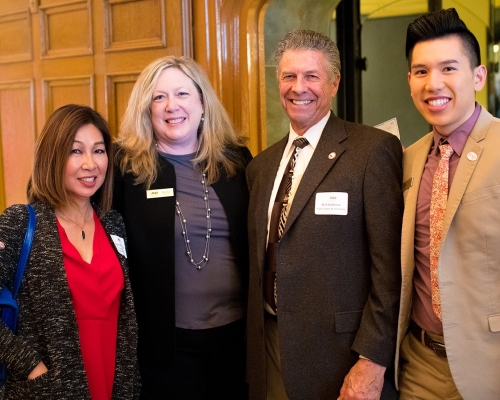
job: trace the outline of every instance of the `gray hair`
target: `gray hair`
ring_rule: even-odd
[[[327,36],[321,33],[306,29],[297,29],[286,34],[278,44],[274,57],[277,75],[279,75],[280,62],[285,51],[288,50],[316,50],[322,52],[326,61],[325,65],[328,73],[329,81],[333,81],[340,73],[341,68],[339,51],[335,43]]]

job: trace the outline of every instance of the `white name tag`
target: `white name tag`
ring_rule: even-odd
[[[173,196],[174,193],[173,188],[163,188],[165,189],[161,189],[147,190],[147,199],[158,198],[165,197],[169,197]]]
[[[324,193],[317,193],[315,203],[315,215],[347,215],[348,211],[348,193],[342,192],[326,192]]]
[[[120,254],[127,258],[125,243],[123,238],[116,235],[110,235],[114,243],[116,248]]]

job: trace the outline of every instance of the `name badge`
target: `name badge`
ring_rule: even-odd
[[[348,211],[348,193],[344,192],[326,192],[324,193],[317,193],[315,201],[315,215],[347,215]]]
[[[161,189],[147,190],[147,199],[157,198],[166,197],[172,197],[174,194],[173,188],[163,188],[165,189]]]
[[[118,252],[126,258],[127,258],[125,243],[123,238],[116,235],[110,235],[113,241]]]

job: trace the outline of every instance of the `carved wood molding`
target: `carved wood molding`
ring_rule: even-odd
[[[5,175],[4,160],[3,135],[12,135],[16,132],[4,132],[4,123],[7,121],[2,121],[1,117],[2,113],[1,110],[8,110],[12,108],[19,109],[19,103],[15,100],[9,107],[2,103],[2,92],[6,92],[18,90],[26,90],[29,94],[28,105],[29,111],[29,115],[24,115],[24,118],[30,119],[32,128],[31,133],[33,136],[33,141],[35,141],[36,137],[35,99],[34,90],[34,80],[17,80],[15,81],[8,81],[0,82],[0,209],[3,210],[7,205],[5,181]],[[5,96],[12,100],[11,94]],[[31,154],[25,156],[29,159],[33,155]]]
[[[32,61],[32,34],[31,19],[28,10],[15,12],[0,15],[0,42],[3,42],[2,51],[0,54],[0,64],[28,61]],[[13,37],[16,41],[13,43]]]
[[[86,76],[60,77],[42,78],[42,99],[45,118],[49,117],[51,113],[64,104],[73,103],[86,105],[95,108],[94,79],[93,75]]]
[[[136,49],[166,47],[165,5],[164,0],[104,0],[104,48],[106,52]],[[114,13],[130,14],[130,21],[125,20],[121,18],[115,18]],[[127,26],[121,25],[127,22],[131,24]],[[139,21],[134,21],[134,19],[139,19]],[[149,25],[144,22],[149,21]],[[121,20],[121,24],[116,23]]]
[[[92,16],[90,0],[74,0],[51,5],[43,6],[39,6],[40,24],[40,32],[42,59],[46,59],[77,56],[80,55],[89,55],[93,54]],[[67,31],[68,35],[60,34]]]
[[[249,148],[255,155],[266,146],[265,106],[265,82],[263,44],[264,39],[263,28],[263,17],[266,5],[271,0],[236,0],[232,1],[212,0],[201,0],[193,2],[194,46],[194,56],[196,60],[207,72],[212,83],[224,106],[230,115],[236,129],[249,137]]]
[[[105,76],[106,86],[106,90],[107,118],[112,136],[116,137],[119,131],[120,119],[123,115],[130,96],[130,92],[138,77],[141,72],[129,72],[131,73],[112,74],[108,74]],[[124,87],[121,92],[120,87]],[[127,93],[121,93],[122,91]]]
[[[29,7],[30,13],[34,14],[38,12],[39,3],[38,0],[29,0]]]

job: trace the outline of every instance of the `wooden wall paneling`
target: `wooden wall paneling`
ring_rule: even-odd
[[[249,148],[255,155],[266,146],[265,106],[265,77],[263,67],[264,60],[263,53],[263,16],[265,12],[266,4],[271,0],[236,0],[232,1],[210,0],[201,0],[193,2],[194,47],[194,53],[196,61],[205,68],[224,106],[228,111],[236,128],[244,134],[249,137]]]
[[[148,64],[157,58],[170,54],[179,56],[183,55],[192,56],[192,31],[191,0],[103,0],[102,23],[103,28],[102,32],[103,54],[96,48],[95,61],[96,81],[103,80],[105,89],[104,96],[97,95],[98,102],[103,101],[104,113],[108,119],[112,134],[116,135],[132,89],[139,74]]]
[[[105,24],[104,31],[105,38],[104,43],[105,51],[115,51],[161,47],[166,47],[165,14],[165,5],[163,0],[144,0],[140,1],[120,0],[104,0],[104,12],[105,16],[104,21]]]
[[[93,50],[91,9],[90,4],[90,0],[75,0],[57,4],[43,6],[39,6],[41,47],[42,59],[51,58],[68,57],[92,54]]]
[[[1,195],[0,204],[1,209],[16,203],[26,203],[26,188],[29,176],[31,176],[35,138],[34,86],[33,81],[6,82],[0,84],[0,143],[1,147],[0,158],[1,165],[0,182]]]
[[[182,26],[181,26],[183,45],[183,55],[193,58],[193,21],[192,0],[181,0],[181,18],[180,22]]]
[[[244,3],[244,20],[240,25],[240,36],[246,35],[247,43],[238,42],[239,52],[245,54],[244,63],[240,64],[240,73],[245,75],[246,90],[243,91],[244,99],[241,101],[246,101],[248,105],[242,117],[242,123],[247,125],[251,151],[256,154],[266,148],[267,144],[266,113],[266,92],[264,38],[264,22],[265,12],[270,0],[251,0]]]
[[[131,91],[137,77],[147,64],[157,58],[168,54],[193,56],[193,5],[199,0],[0,0],[0,84],[31,82],[33,120],[29,125],[17,127],[33,139],[54,110],[67,103],[88,104],[109,119],[112,132],[116,134]],[[11,158],[2,163],[0,150],[0,210],[20,191],[3,181],[2,167],[10,168]],[[17,158],[13,166],[18,169],[31,168],[30,160]],[[2,106],[0,113],[3,124],[12,124],[14,120],[5,119],[6,110],[13,110]],[[204,24],[201,34],[206,37]],[[217,67],[217,74],[222,74],[221,68]],[[0,94],[6,101],[7,94]],[[5,146],[13,147],[6,141]]]
[[[46,78],[42,79],[42,87],[43,95],[45,120],[53,111],[62,106],[71,103],[85,105],[94,108],[95,103],[94,92],[94,76],[89,76],[62,77],[56,78]]]
[[[29,0],[29,8],[31,13],[33,14],[38,12],[38,6],[39,8],[38,0]]]
[[[126,109],[131,92],[139,74],[139,73],[126,73],[122,74],[111,74],[106,76],[106,95],[108,107],[107,112],[109,125],[112,136],[116,137],[118,133],[121,122],[121,119]]]
[[[220,19],[220,11],[222,0],[195,0],[192,5],[193,25],[194,29],[193,36],[193,58],[203,67],[209,78],[218,96],[221,96],[223,88],[222,79],[221,56],[221,52],[220,48],[222,43],[218,40],[221,32]]]
[[[13,12],[17,12],[21,10],[27,10],[29,7],[29,1],[31,0],[3,0],[1,1],[0,2],[0,14],[8,14]]]
[[[0,63],[9,63],[25,61],[32,61],[31,18],[28,9],[17,12],[13,12],[2,14],[0,14]]]
[[[123,51],[137,49],[143,50],[150,48],[171,48],[177,54],[192,55],[191,0],[103,0],[104,28],[104,48],[105,52]]]

